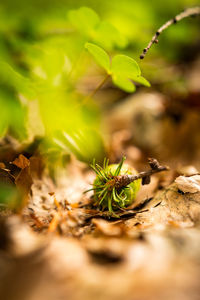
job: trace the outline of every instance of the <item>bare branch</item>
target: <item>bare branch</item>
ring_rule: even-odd
[[[141,172],[137,175],[126,175],[128,174],[123,175],[115,176],[115,187],[117,188],[121,188],[126,186],[132,182],[138,179],[142,179],[142,184],[149,184],[150,182],[150,176],[156,173],[169,170],[169,167],[165,166],[161,166],[156,159],[152,158],[149,158],[148,161],[151,168],[151,169],[147,171]]]
[[[145,56],[151,47],[154,43],[158,43],[158,38],[162,32],[168,28],[170,26],[174,24],[175,24],[183,19],[188,17],[192,17],[200,15],[200,7],[192,7],[194,8],[189,8],[185,10],[168,21],[158,29],[153,37],[146,48],[144,48],[144,49],[141,55],[140,54],[140,59],[144,59]]]

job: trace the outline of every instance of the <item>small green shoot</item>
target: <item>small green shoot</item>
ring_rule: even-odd
[[[110,160],[104,159],[103,168],[93,161],[92,168],[95,172],[97,176],[93,184],[93,188],[86,191],[87,192],[93,190],[94,192],[94,198],[96,205],[100,207],[104,210],[107,209],[112,214],[114,214],[114,210],[124,209],[131,204],[134,200],[138,190],[139,190],[141,180],[139,179],[129,184],[119,188],[117,185],[118,181],[123,175],[135,173],[135,170],[130,168],[128,165],[124,165],[125,158],[124,156],[119,164],[108,165]]]
[[[143,77],[141,75],[141,71],[139,66],[135,60],[125,55],[117,55],[111,60],[109,56],[105,50],[98,46],[92,43],[85,43],[85,47],[93,57],[98,65],[102,67],[106,71],[107,75],[111,76],[113,84],[117,86],[121,89],[127,92],[131,93],[135,91],[135,85],[133,82],[139,83],[145,86],[150,87],[150,83]]]

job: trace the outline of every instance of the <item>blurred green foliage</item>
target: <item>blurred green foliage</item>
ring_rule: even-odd
[[[127,92],[134,92],[136,88],[132,81],[142,84],[150,88],[150,84],[145,78],[141,76],[141,71],[139,66],[135,60],[125,55],[115,55],[111,60],[107,53],[100,47],[94,44],[90,43],[86,43],[85,48],[89,51],[96,61],[101,67],[105,69],[107,76],[111,76],[113,84],[117,86],[123,90]]]
[[[119,63],[115,62],[121,58],[115,54],[129,55],[138,61],[139,54],[151,37],[153,32],[164,22],[188,6],[196,5],[199,1],[191,0],[171,0],[164,2],[154,0],[150,1],[128,0],[121,1],[91,0],[63,0],[59,1],[51,0],[20,0],[16,1],[8,0],[0,4],[0,105],[1,109],[0,128],[0,137],[10,134],[22,141],[32,141],[37,135],[48,139],[43,145],[45,151],[51,151],[51,147],[74,152],[81,160],[90,161],[96,156],[97,161],[102,159],[105,154],[101,134],[100,112],[97,104],[90,99],[84,104],[85,95],[77,88],[80,81],[89,70],[95,68],[95,63],[91,59],[90,54],[83,48],[86,42],[93,43],[101,47],[114,57],[114,62],[112,68],[114,84],[127,91],[134,91],[134,85],[126,79],[132,79],[137,82],[148,86],[148,82],[142,77],[137,78],[131,75],[128,69],[118,69]],[[143,63],[144,71],[148,73],[148,64],[154,56],[166,59],[176,59],[184,45],[198,38],[197,21],[185,21],[173,30],[169,29],[160,41],[160,46],[152,49],[151,56]],[[132,60],[132,69],[136,63]],[[103,68],[108,72],[108,66]]]
[[[8,208],[12,210],[16,210],[20,207],[21,203],[22,196],[15,186],[8,185],[0,183],[0,209]]]

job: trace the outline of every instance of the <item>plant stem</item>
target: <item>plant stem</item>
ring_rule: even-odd
[[[110,76],[111,75],[107,74],[106,75],[100,83],[92,92],[92,93],[87,96],[82,103],[83,104],[85,104],[89,99],[94,97],[94,96],[101,88]]]
[[[192,17],[200,15],[200,7],[192,7],[194,8],[189,8],[185,10],[168,21],[158,29],[153,37],[147,46],[143,51],[141,55],[140,54],[140,59],[144,59],[145,56],[151,47],[154,43],[158,43],[158,36],[165,30],[170,26],[173,24],[175,24],[185,18],[192,16]]]

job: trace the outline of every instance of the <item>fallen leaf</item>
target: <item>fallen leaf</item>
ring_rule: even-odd
[[[198,175],[199,173],[197,169],[193,166],[189,165],[190,166],[186,166],[179,168],[178,168],[177,172],[178,170],[179,175],[189,176]]]
[[[120,236],[122,234],[122,230],[119,224],[114,224],[102,219],[92,219],[92,222],[100,232],[107,236]]]
[[[33,177],[41,178],[45,167],[44,160],[39,156],[31,156],[30,159],[30,167],[31,173]]]
[[[28,193],[30,190],[31,186],[33,182],[30,172],[30,168],[29,167],[25,167],[27,168],[22,169],[18,175],[15,180],[16,186],[20,188],[23,192]]]
[[[24,169],[29,166],[30,166],[30,162],[29,159],[27,159],[24,155],[20,154],[18,158],[17,158],[11,163],[13,164],[20,168],[20,169]]]
[[[30,166],[28,166],[23,169],[22,169],[18,175],[15,179],[15,183],[18,189],[19,189],[23,196],[19,209],[19,210],[24,207],[27,203],[28,201],[28,197],[31,187],[33,183],[32,177],[30,173]]]
[[[200,175],[195,175],[193,176],[187,177],[183,176],[179,176],[175,181],[178,187],[178,189],[184,193],[193,193],[200,192]]]

